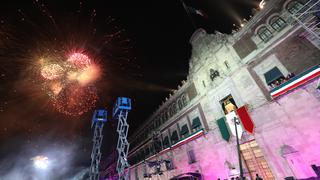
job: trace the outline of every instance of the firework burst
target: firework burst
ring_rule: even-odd
[[[103,86],[105,92],[108,90],[110,81],[104,81],[98,85],[98,81],[104,75],[110,76],[114,74],[110,71],[123,73],[124,70],[127,74],[130,69],[136,68],[136,63],[131,63],[128,52],[131,48],[129,39],[125,37],[124,30],[116,23],[115,19],[108,17],[98,17],[100,11],[91,8],[89,3],[80,1],[79,5],[75,2],[74,6],[64,10],[53,8],[59,7],[56,3],[60,2],[49,2],[50,4],[43,0],[34,0],[32,9],[26,9],[16,8],[15,22],[20,21],[18,27],[12,28],[12,34],[15,38],[11,38],[13,47],[11,57],[4,55],[0,58],[6,60],[16,60],[22,65],[17,68],[21,69],[21,81],[31,86],[32,92],[23,92],[30,96],[36,96],[48,98],[42,107],[47,107],[47,102],[50,102],[49,106],[61,113],[74,116],[79,116],[95,107],[98,100],[98,93]],[[14,29],[22,29],[24,30],[15,32]],[[108,66],[108,72],[104,69]],[[60,1],[63,5],[66,2]],[[0,33],[1,38],[4,35]],[[4,44],[0,41],[0,45]]]
[[[91,61],[88,56],[85,55],[81,53],[74,53],[68,58],[68,62],[69,62],[78,68],[83,69],[89,67],[91,65]]]
[[[56,64],[52,64],[44,66],[41,70],[41,74],[43,78],[50,80],[56,79],[60,77],[61,77],[62,74],[64,70],[60,65]]]
[[[82,114],[88,111],[95,106],[98,98],[97,91],[94,86],[94,82],[100,77],[100,73],[99,66],[92,61],[88,56],[82,53],[74,53],[64,59],[66,61],[55,62],[55,64],[51,64],[44,59],[39,60],[43,64],[39,68],[40,73],[44,80],[43,85],[44,89],[49,96],[52,103],[56,110],[67,115],[77,116]]]
[[[97,93],[97,89],[93,86],[82,87],[76,84],[71,84],[67,86],[60,92],[60,93],[56,95],[51,99],[54,107],[60,112],[66,114],[66,115],[77,116],[87,112],[94,107],[98,99]]]

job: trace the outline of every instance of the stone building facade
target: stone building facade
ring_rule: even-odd
[[[264,8],[258,12],[238,31],[228,35],[217,32],[213,34],[208,34],[202,29],[198,29],[189,40],[192,45],[192,53],[189,65],[189,74],[187,78],[158,108],[129,140],[131,144],[128,158],[131,166],[128,170],[130,179],[135,180],[147,178],[152,179],[178,179],[184,177],[196,177],[208,180],[219,179],[228,179],[239,175],[239,166],[236,145],[236,139],[232,134],[232,128],[227,121],[229,114],[242,108],[248,113],[254,125],[253,133],[248,132],[242,123],[243,132],[240,141],[240,147],[246,179],[253,179],[257,173],[264,179],[282,179],[289,177],[300,179],[317,176],[317,169],[320,165],[320,72],[320,59],[319,40],[309,33],[299,24],[294,20],[293,16],[303,9],[308,2],[297,0],[269,0]],[[308,16],[317,17],[316,13]]]

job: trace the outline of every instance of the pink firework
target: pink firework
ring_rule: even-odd
[[[82,114],[87,112],[94,107],[98,99],[97,91],[95,87],[91,86],[85,87],[81,87],[75,84],[70,84],[61,91],[58,96],[52,99],[53,105],[58,111],[64,114],[73,116],[77,116],[82,115]]]
[[[44,66],[41,70],[41,74],[43,78],[50,80],[56,79],[60,77],[63,73],[64,70],[60,65],[56,64],[52,64]]]
[[[91,60],[90,59],[87,55],[80,53],[73,53],[68,59],[67,61],[69,62],[78,68],[82,69],[87,67],[91,64]]]

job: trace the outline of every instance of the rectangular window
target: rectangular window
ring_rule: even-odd
[[[202,125],[200,120],[199,117],[197,117],[193,119],[192,122],[192,129],[193,131],[197,131],[201,129],[202,129]]]
[[[203,86],[205,89],[206,86],[205,81],[202,81]]]
[[[271,26],[274,30],[279,31],[280,31],[286,26],[286,22],[281,18],[279,17],[275,17],[270,20],[271,22],[272,20]]]
[[[193,82],[188,88],[187,86],[187,93],[188,101],[190,101],[195,97],[197,96],[197,92],[194,84]],[[187,100],[185,95],[183,98],[183,103],[186,104],[187,104]]]
[[[150,151],[151,154],[149,155],[154,155],[156,152],[154,145],[151,144],[149,147]]]
[[[171,141],[173,145],[175,143],[178,142],[179,139],[177,131],[173,131],[171,137]]]
[[[232,96],[230,95],[228,95],[228,96],[221,100],[220,103],[221,104],[225,114],[229,114],[232,111],[236,111],[237,107],[237,106]]]
[[[165,160],[165,165],[167,170],[171,170],[175,168],[174,167],[173,160],[171,159],[167,160]]]
[[[189,134],[189,130],[187,124],[186,124],[182,126],[180,132],[181,138],[184,138],[188,136]]]
[[[150,154],[150,150],[148,146],[147,146],[145,150],[145,155],[147,158]]]
[[[224,63],[227,69],[230,69],[229,63],[226,61],[224,61]]]
[[[165,136],[163,140],[163,148],[168,148],[170,145],[168,136]]]
[[[189,150],[187,153],[189,162],[187,163],[191,164],[196,162],[196,158],[193,150]]]
[[[273,35],[270,30],[266,27],[263,27],[259,29],[257,33],[260,38],[265,42],[269,41],[273,36]]]
[[[275,67],[273,68],[264,74],[264,75],[267,85],[269,85],[269,87],[273,88],[278,86],[283,83],[287,79],[284,76],[277,67]]]

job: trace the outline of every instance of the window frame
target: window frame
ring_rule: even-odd
[[[280,78],[284,78],[284,76],[283,72],[281,72],[280,68],[277,66],[275,66],[269,69],[269,70],[264,73],[263,74],[264,80],[268,87],[269,86],[270,86],[271,83],[280,79]],[[276,69],[281,73],[281,77],[280,75],[277,79],[275,79],[271,82],[268,83],[266,78],[265,75],[266,74],[275,69]]]
[[[176,130],[172,131],[172,132],[170,136],[171,143],[174,144],[178,142],[179,140],[179,136],[177,130]],[[175,140],[172,138],[175,132],[177,139]]]
[[[237,110],[238,108],[238,107],[237,103],[232,95],[233,94],[228,94],[228,95],[224,97],[224,98],[220,100],[220,104],[223,111],[226,116],[228,114],[226,106],[226,104],[228,101],[234,105]]]
[[[192,119],[191,127],[193,132],[198,131],[204,128],[203,127],[201,120],[199,116],[196,117]],[[195,121],[197,119],[198,119],[200,123],[200,126],[194,127]]]
[[[271,31],[270,31],[268,27],[264,26],[262,27],[260,27],[257,32],[257,34],[259,37],[263,42],[268,42],[271,38],[272,40],[273,35]],[[267,32],[269,33],[266,33]],[[268,34],[270,35],[267,35]]]
[[[181,126],[181,129],[179,133],[180,133],[181,138],[183,138],[187,137],[190,133],[190,129],[189,129],[187,124],[185,124]],[[186,133],[182,134],[181,134],[183,127],[186,127],[187,129]]]
[[[290,2],[289,2],[286,9],[287,9],[290,14],[295,14],[301,10],[304,5],[302,2],[295,0]],[[289,7],[290,6],[292,7]]]
[[[169,136],[165,136],[163,139],[163,144],[162,142],[163,146],[164,149],[170,147],[170,142],[169,138],[171,138]],[[167,144],[165,143],[166,141],[167,138]]]
[[[280,31],[285,27],[286,27],[287,24],[285,20],[279,16],[275,16],[271,18],[270,21],[270,25],[274,30],[279,32]]]
[[[191,149],[187,151],[188,160],[188,164],[192,164],[197,162],[197,160],[193,149]]]

